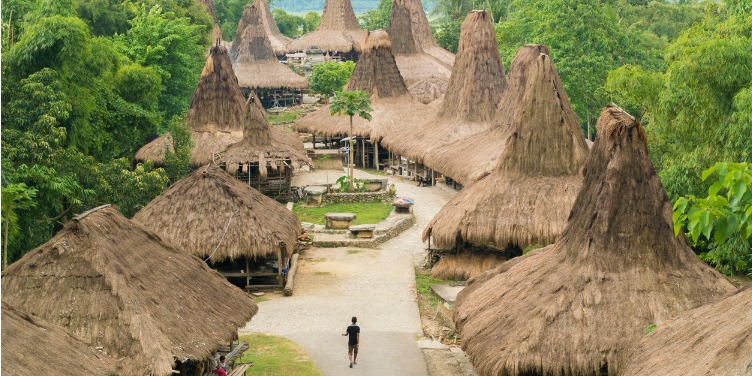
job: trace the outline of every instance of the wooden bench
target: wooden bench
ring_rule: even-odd
[[[326,229],[347,229],[351,226],[352,222],[356,217],[356,214],[352,213],[326,213],[325,216],[326,225]]]
[[[359,225],[349,226],[349,230],[355,238],[373,238],[376,225],[371,224],[365,224]]]

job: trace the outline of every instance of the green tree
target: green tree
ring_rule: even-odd
[[[304,33],[312,32],[313,31],[317,29],[320,21],[320,16],[317,12],[313,11],[309,11],[304,17],[305,24]]]
[[[214,3],[218,23],[222,32],[223,38],[226,40],[232,40],[237,30],[238,24],[243,12],[244,6],[247,2],[246,0],[216,0]]]
[[[372,118],[370,112],[374,110],[370,107],[371,102],[369,98],[369,94],[361,90],[356,91],[338,91],[335,95],[330,106],[330,115],[336,114],[340,116],[343,114],[349,116],[350,123],[349,140],[349,192],[354,192],[353,181],[354,183],[353,168],[354,163],[353,152],[354,143],[353,140],[353,117],[358,116],[368,121]]]
[[[16,211],[33,207],[36,205],[34,199],[37,193],[36,189],[27,187],[23,182],[18,184],[10,184],[8,187],[2,186],[2,218],[4,231],[3,236],[3,257],[2,266],[4,270],[8,265],[8,242],[10,236],[14,236],[18,233],[19,229],[17,222],[18,218]]]
[[[293,38],[301,34],[301,31],[305,30],[306,26],[306,20],[301,17],[289,14],[280,8],[274,8],[272,12],[273,17],[281,33],[291,38]]]
[[[360,23],[363,28],[367,30],[377,30],[379,29],[386,30],[390,22],[390,16],[392,4],[392,0],[379,0],[377,8],[369,11],[360,17]]]
[[[702,173],[703,182],[714,174],[718,176],[708,190],[706,198],[700,198],[693,195],[678,198],[675,203],[673,217],[676,235],[684,229],[694,246],[703,245],[709,250],[702,253],[701,257],[727,275],[742,273],[752,276],[752,163],[717,163]],[[705,239],[701,244],[701,238]]]
[[[325,62],[313,66],[311,77],[309,79],[309,86],[312,92],[320,94],[329,97],[333,96],[335,92],[341,91],[350,78],[355,67],[355,63],[351,61],[345,62]]]
[[[208,42],[208,29],[203,25],[192,24],[188,17],[177,17],[170,13],[163,13],[161,7],[155,6],[148,10],[143,5],[130,23],[131,27],[125,35],[118,36],[117,40],[122,52],[133,61],[145,67],[150,67],[161,76],[162,90],[158,99],[159,109],[164,119],[170,119],[175,115],[183,114],[187,109],[194,90],[198,83],[205,58],[205,47]]]
[[[191,150],[193,145],[190,128],[184,117],[174,116],[170,123],[169,131],[172,139],[172,149],[165,144],[164,151],[164,162],[166,171],[171,183],[175,183],[190,172]]]
[[[461,30],[462,20],[455,20],[446,22],[438,26],[435,30],[435,38],[438,45],[447,50],[456,54],[458,51],[459,39]]]

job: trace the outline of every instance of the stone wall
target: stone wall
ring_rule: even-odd
[[[365,192],[343,193],[326,193],[323,197],[323,203],[351,203],[374,202],[380,201],[387,202],[391,202],[388,191],[379,191],[377,192]]]

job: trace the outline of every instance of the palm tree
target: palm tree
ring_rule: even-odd
[[[368,121],[372,118],[370,112],[374,110],[370,107],[371,102],[368,93],[362,90],[354,91],[343,91],[335,93],[330,106],[330,115],[340,115],[344,114],[350,117],[349,146],[349,191],[353,192],[353,165],[354,161],[353,154],[353,149],[354,145],[353,138],[353,116],[358,116]]]

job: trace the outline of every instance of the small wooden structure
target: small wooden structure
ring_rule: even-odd
[[[296,216],[281,204],[266,196],[217,167],[207,166],[197,170],[168,188],[163,194],[156,198],[134,216],[134,221],[152,229],[166,239],[204,260],[232,282],[247,289],[267,287],[282,288],[290,257],[295,251],[296,239],[300,232],[300,226]]]
[[[161,236],[122,216],[114,207],[106,205],[75,216],[62,230],[46,243],[30,252],[2,272],[3,301],[20,311],[30,313],[51,323],[62,327],[79,340],[97,348],[117,359],[117,370],[119,375],[145,375],[166,376],[176,374],[189,376],[188,369],[204,360],[216,347],[226,343],[255,315],[258,309],[252,298],[213,271],[201,260],[165,241]],[[88,363],[75,368],[81,374],[88,367]],[[181,226],[190,227],[186,222],[184,217]]]
[[[270,13],[268,3],[264,0],[256,0],[251,4],[246,5],[230,50],[234,72],[237,77],[239,85],[245,96],[257,95],[263,107],[268,108],[298,104],[302,102],[302,92],[308,85],[307,79],[294,72],[278,60],[280,49],[274,50],[272,42],[278,39],[273,29],[277,27],[273,20],[269,23]]]

